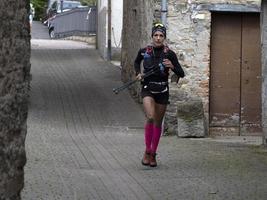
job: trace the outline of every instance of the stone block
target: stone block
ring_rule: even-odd
[[[200,98],[193,98],[195,99],[190,99],[186,101],[181,101],[177,102],[177,123],[178,131],[177,133],[179,137],[204,137],[205,135],[205,130],[204,115],[203,104]]]

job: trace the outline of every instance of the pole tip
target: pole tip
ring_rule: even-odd
[[[118,94],[118,92],[114,87],[113,92],[116,94]]]

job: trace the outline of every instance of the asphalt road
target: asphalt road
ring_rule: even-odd
[[[50,39],[47,26],[43,25],[41,22],[33,21],[32,26],[31,35],[32,39]]]
[[[145,118],[140,105],[136,104],[126,90],[118,95],[113,94],[112,89],[121,85],[119,68],[103,60],[95,49],[83,43],[71,41],[61,41],[44,38],[45,34],[42,26],[33,25],[31,67],[32,78],[30,97],[28,123],[28,130],[26,141],[27,163],[25,167],[25,187],[22,193],[22,200],[128,200],[161,200],[165,199],[184,200],[267,200],[267,151],[259,146],[256,146],[233,142],[222,143],[208,138],[202,139],[182,139],[175,136],[162,137],[159,147],[157,168],[145,167],[141,165],[141,159],[143,152],[143,122]]]

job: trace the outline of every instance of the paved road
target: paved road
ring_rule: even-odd
[[[35,21],[33,21],[32,28],[32,30],[31,35],[32,39],[50,39],[48,30],[47,26],[46,26],[39,22]]]
[[[174,136],[168,137],[162,137],[159,147],[159,164],[158,168],[143,167],[140,162],[143,151],[143,124],[144,116],[141,107],[133,101],[126,91],[118,95],[112,94],[112,88],[120,85],[120,72],[118,68],[102,60],[97,51],[82,43],[65,43],[43,39],[32,42],[32,77],[28,123],[28,132],[26,140],[27,162],[25,169],[25,188],[21,195],[23,200],[126,200],[160,200],[164,199],[177,200],[267,200],[267,151],[258,146],[253,146],[235,142],[231,143],[216,142],[211,139],[180,139]]]

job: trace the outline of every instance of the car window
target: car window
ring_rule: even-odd
[[[76,3],[72,2],[74,3],[63,3],[63,9],[68,9],[75,8],[81,5],[80,3]]]

